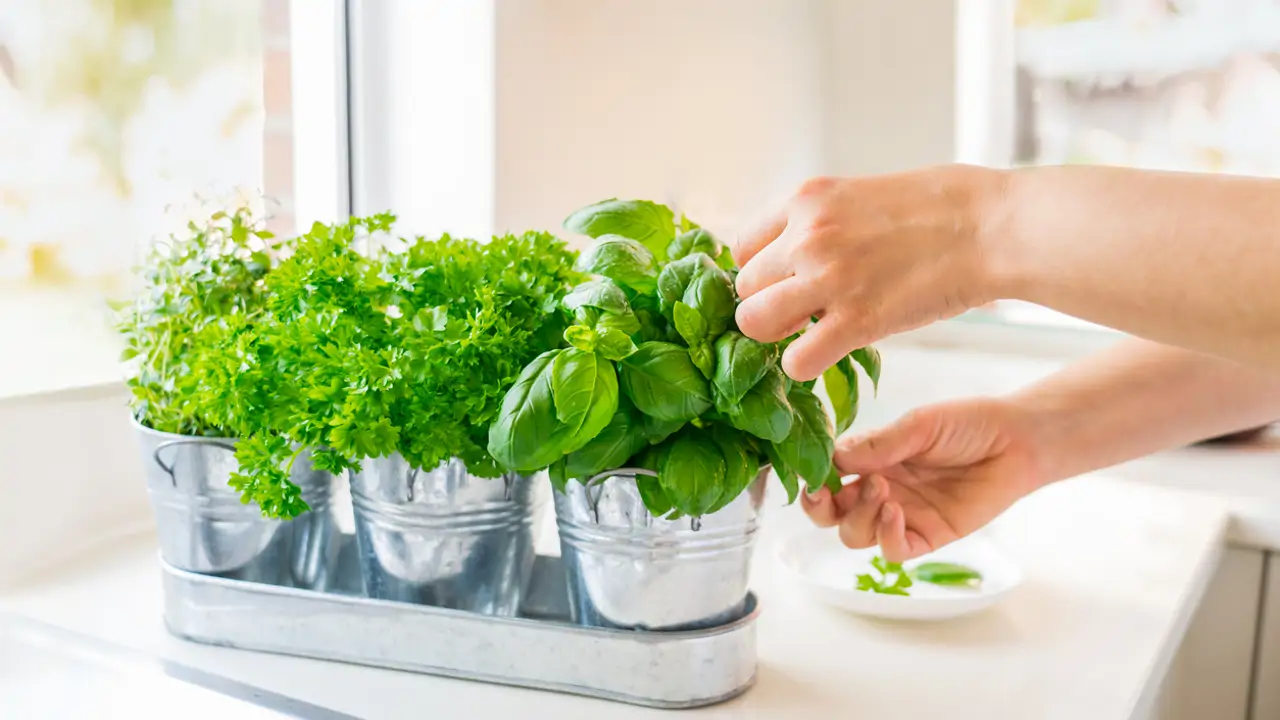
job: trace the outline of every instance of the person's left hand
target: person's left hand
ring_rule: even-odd
[[[1056,477],[1051,461],[1055,451],[1051,426],[1042,414],[1011,399],[976,399],[946,403],[915,410],[890,426],[861,437],[844,436],[838,440],[835,461],[842,474],[861,476],[833,496],[825,487],[810,496],[802,492],[802,505],[813,521],[821,527],[839,526],[840,539],[849,548],[865,548],[879,545],[883,556],[891,562],[903,562],[933,551],[983,527],[1019,499]]]

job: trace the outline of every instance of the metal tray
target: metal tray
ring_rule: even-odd
[[[189,573],[162,563],[166,622],[171,634],[200,643],[338,661],[576,694],[659,708],[687,708],[715,704],[743,693],[754,683],[756,666],[755,623],[758,612],[756,597],[749,596],[744,617],[715,629],[681,632],[647,632],[590,628],[571,624],[563,567],[558,557],[538,556],[519,618],[504,618],[363,597],[353,538],[346,536],[334,562],[331,590],[323,592]]]

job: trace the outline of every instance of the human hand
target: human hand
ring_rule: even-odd
[[[782,368],[795,380],[812,380],[849,352],[892,334],[919,327],[998,299],[992,253],[982,246],[983,228],[988,221],[988,206],[1002,195],[1003,175],[1000,171],[967,166],[946,166],[893,175],[858,178],[818,178],[808,181],[783,208],[737,238],[731,250],[740,270],[736,284],[742,301],[735,317],[742,333],[761,342],[776,342],[806,327],[813,317],[820,319],[785,351]]]
[[[860,476],[833,496],[825,487],[811,495],[802,494],[802,504],[811,519],[821,527],[839,526],[840,540],[850,548],[880,546],[883,557],[892,562],[903,562],[938,549],[981,528],[1021,498],[1053,479],[1049,466],[1050,434],[1045,421],[1034,412],[1010,400],[978,399],[946,403],[916,410],[885,428],[860,437],[846,436],[838,439],[835,461],[842,474]]]

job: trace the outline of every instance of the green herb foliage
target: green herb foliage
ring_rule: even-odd
[[[874,572],[856,575],[856,586],[858,590],[894,595],[905,596],[909,595],[908,589],[913,586],[913,580],[941,586],[956,587],[977,587],[982,582],[982,576],[979,571],[960,564],[943,562],[924,562],[908,570],[900,563],[892,563],[877,555],[870,560]]]
[[[400,453],[415,467],[432,468],[451,457],[461,458],[476,475],[495,477],[512,464],[487,452],[488,427],[496,421],[507,390],[521,389],[531,411],[516,419],[523,434],[564,427],[564,448],[577,449],[600,432],[613,416],[618,394],[615,367],[592,352],[558,349],[569,320],[561,298],[582,276],[573,270],[575,256],[562,241],[544,233],[497,237],[486,243],[446,235],[438,239],[413,238],[397,251],[385,250],[395,218],[385,213],[331,225],[319,224],[287,244],[277,243],[238,214],[220,217],[148,263],[148,286],[123,324],[130,351],[144,360],[132,386],[138,420],[162,431],[237,437],[238,471],[231,476],[232,486],[270,517],[292,517],[308,509],[290,475],[294,462],[309,448],[315,467],[335,472],[358,470],[362,459]],[[597,343],[621,353],[616,334],[604,333]]]
[[[584,482],[601,473],[624,467],[641,467],[657,472],[658,478],[640,477],[639,489],[650,514],[663,517],[700,516],[721,509],[748,488],[763,466],[771,465],[793,501],[803,480],[809,490],[841,482],[832,462],[835,434],[847,428],[857,414],[857,366],[878,383],[879,356],[872,347],[858,350],[826,374],[823,381],[835,418],[829,416],[811,383],[793,383],[780,368],[781,351],[791,339],[766,345],[742,336],[734,324],[736,271],[728,250],[708,231],[661,205],[647,201],[610,199],[576,211],[564,222],[567,229],[597,239],[579,260],[578,269],[596,276],[569,291],[561,305],[572,319],[559,348],[530,362],[504,399],[488,438],[488,450],[504,467],[527,471],[548,468],[553,482],[560,487],[571,478]]]

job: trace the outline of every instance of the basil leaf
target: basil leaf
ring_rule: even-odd
[[[792,407],[785,390],[785,376],[779,368],[773,367],[766,371],[762,379],[745,395],[737,406],[722,404],[716,407],[725,414],[733,426],[764,440],[775,443],[782,442],[792,431],[794,420]]]
[[[616,235],[604,235],[580,257],[574,268],[580,271],[603,276],[611,279],[621,286],[629,287],[641,293],[653,293],[656,288],[658,269],[653,253],[638,241]]]
[[[881,374],[881,357],[879,352],[873,345],[855,350],[849,356],[862,367],[872,381],[873,385],[873,392],[878,392],[878,385]]]
[[[599,313],[596,320],[591,324],[597,331],[603,333],[611,329],[620,331],[630,336],[640,331],[642,326],[638,311],[631,311],[622,313],[612,312]]]
[[[718,447],[707,432],[690,427],[675,437],[663,461],[659,479],[662,487],[675,508],[684,514],[693,517],[703,516],[724,493],[726,470],[725,460]]]
[[[646,342],[640,344],[636,352],[620,362],[622,387],[637,408],[642,412],[660,420],[675,421],[691,420],[712,407],[708,384],[692,361],[686,349],[674,344],[661,342]]]
[[[607,312],[626,314],[631,310],[625,292],[616,283],[606,278],[598,278],[581,284],[576,287],[564,297],[562,303],[565,308],[576,313],[580,307],[592,307]]]
[[[690,357],[694,364],[707,379],[711,379],[714,373],[715,361],[714,353],[710,344],[704,340],[694,345],[689,348]]]
[[[631,333],[638,342],[654,341],[663,339],[665,334],[663,318],[658,313],[645,309],[635,309],[634,314],[639,324],[639,328]]]
[[[547,467],[564,455],[565,449],[573,434],[558,418],[552,391],[552,369],[554,361],[564,350],[552,350],[538,356],[526,366],[503,399],[497,420],[490,428],[488,446],[489,453],[505,467],[520,472],[531,472]]]
[[[609,199],[583,208],[570,215],[563,224],[567,230],[595,238],[611,234],[638,241],[650,250],[658,261],[665,260],[667,246],[675,236],[674,216],[670,209],[664,206],[650,201]]]
[[[836,434],[842,433],[849,428],[856,417],[858,406],[858,380],[851,359],[847,356],[842,358],[833,366],[825,371],[822,376],[824,388],[834,410]]]
[[[636,453],[648,446],[648,440],[645,431],[643,418],[627,400],[620,399],[615,413],[607,426],[587,444],[567,456],[566,472],[568,476],[585,480],[601,472],[621,467]]]
[[[717,258],[723,249],[722,245],[709,233],[705,229],[695,228],[677,235],[667,247],[667,255],[669,260],[678,260],[696,252],[704,253],[712,258]]]
[[[636,477],[637,488],[644,504],[651,516],[659,518],[669,515],[673,509],[672,501],[662,487],[658,478],[650,476],[642,475]]]
[[[958,564],[942,562],[926,562],[915,567],[910,573],[915,579],[937,585],[970,586],[979,584],[983,578],[980,572],[972,568]]]
[[[554,489],[563,494],[566,490],[568,476],[567,473],[567,466],[565,456],[561,458],[548,467],[548,477]]]
[[[763,344],[749,338],[736,331],[727,331],[715,340],[715,372],[713,378],[714,391],[729,405],[738,405],[747,392],[760,381],[768,370],[776,366],[778,355],[776,346],[772,344]]]
[[[686,288],[682,300],[701,315],[706,325],[706,337],[716,338],[726,330],[733,318],[736,304],[736,296],[732,281],[726,272],[719,268],[708,256],[699,253],[688,257],[701,259],[698,267]]]
[[[607,359],[617,361],[629,356],[636,351],[637,347],[629,335],[620,330],[612,328],[608,328],[599,334],[596,344],[596,349]]]
[[[719,254],[715,256],[715,263],[721,268],[727,271],[734,271],[738,269],[729,249],[726,247],[720,250]]]
[[[674,306],[673,313],[674,324],[677,331],[687,344],[691,347],[704,340],[707,335],[708,328],[703,318],[695,309],[681,301],[677,301]]]
[[[562,454],[572,452],[584,446],[607,426],[616,411],[618,403],[618,389],[616,372],[613,365],[601,355],[572,348],[564,350],[554,359],[551,372],[553,400],[558,421],[570,431],[561,448]]]
[[[788,466],[804,479],[812,491],[827,481],[832,468],[832,459],[834,452],[834,440],[829,419],[819,399],[811,390],[800,384],[795,384],[787,396],[794,410],[795,423],[787,438],[776,445],[778,454]]]
[[[683,427],[687,421],[683,420],[674,421],[660,420],[649,415],[642,415],[644,419],[644,432],[649,443],[655,445],[664,441]],[[651,469],[658,471],[656,467]]]
[[[574,325],[565,329],[563,336],[564,341],[573,347],[586,352],[595,352],[598,336],[595,330],[581,325]]]
[[[694,254],[669,263],[664,266],[658,276],[657,291],[660,312],[669,319],[673,317],[675,303],[682,300],[688,287],[706,256],[701,254]]]
[[[719,448],[725,460],[726,468],[724,487],[722,495],[714,506],[707,511],[713,513],[732,502],[748,488],[759,473],[759,458],[746,435],[724,424],[715,424],[710,427],[711,438]]]
[[[768,442],[764,447],[764,451],[774,471],[788,496],[788,504],[793,503],[799,494],[799,487],[796,473],[785,461],[779,452],[776,445]]]

